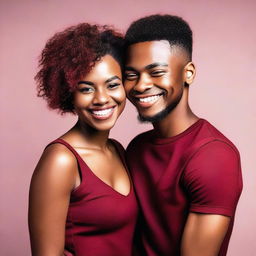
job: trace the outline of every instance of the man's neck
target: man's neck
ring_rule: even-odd
[[[188,104],[188,92],[185,92],[181,100],[177,106],[162,120],[158,122],[154,123],[153,122],[154,129],[160,137],[166,138],[168,137],[172,137],[181,133],[187,129],[196,122],[198,121],[199,117],[198,117],[193,113]]]

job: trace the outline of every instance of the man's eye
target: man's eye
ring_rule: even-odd
[[[94,89],[90,87],[84,87],[79,89],[80,92],[85,94],[90,93],[94,91]]]
[[[109,90],[110,89],[114,89],[118,87],[119,85],[120,87],[120,83],[112,83],[108,85]]]
[[[152,71],[151,74],[151,76],[155,77],[159,77],[167,73],[165,72],[167,71],[161,70],[155,70],[157,71]]]
[[[133,80],[137,79],[138,75],[135,73],[126,73],[125,75],[125,79],[128,80]]]

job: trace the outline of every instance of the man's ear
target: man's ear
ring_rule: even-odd
[[[194,64],[193,62],[189,62],[189,64],[188,62],[184,68],[184,82],[186,85],[190,85],[193,81],[195,77],[196,73],[196,69]]]

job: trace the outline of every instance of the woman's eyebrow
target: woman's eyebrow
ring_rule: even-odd
[[[115,75],[115,76],[112,77],[106,80],[105,83],[111,82],[113,80],[117,79],[121,81],[121,77],[120,79],[119,77]]]
[[[93,82],[89,81],[84,81],[82,80],[78,82],[78,85],[82,84],[91,85],[89,86],[94,86],[95,84]],[[105,83],[111,82],[113,80],[117,79],[121,81],[121,78],[115,75],[116,76],[113,76],[105,81]]]
[[[89,85],[93,86],[95,84],[93,82],[87,81],[80,81],[79,80],[78,85],[83,84]]]

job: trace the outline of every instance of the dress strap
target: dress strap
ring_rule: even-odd
[[[112,143],[115,147],[115,148],[121,159],[124,163],[126,163],[125,154],[125,150],[123,146],[117,141],[114,139],[110,139]]]
[[[80,185],[76,188],[74,189],[76,189],[82,186],[82,183],[84,183],[84,178],[85,172],[84,174],[85,169],[84,166],[85,164],[87,168],[87,166],[84,161],[81,157],[71,145],[62,139],[59,138],[49,143],[45,148],[45,149],[49,146],[53,144],[58,143],[63,145],[69,149],[72,152],[76,159],[77,163],[78,171],[81,181]]]
[[[57,143],[61,144],[65,146],[74,154],[77,159],[81,160],[81,157],[71,145],[62,139],[59,138],[49,143],[46,147],[46,148],[51,145]]]

